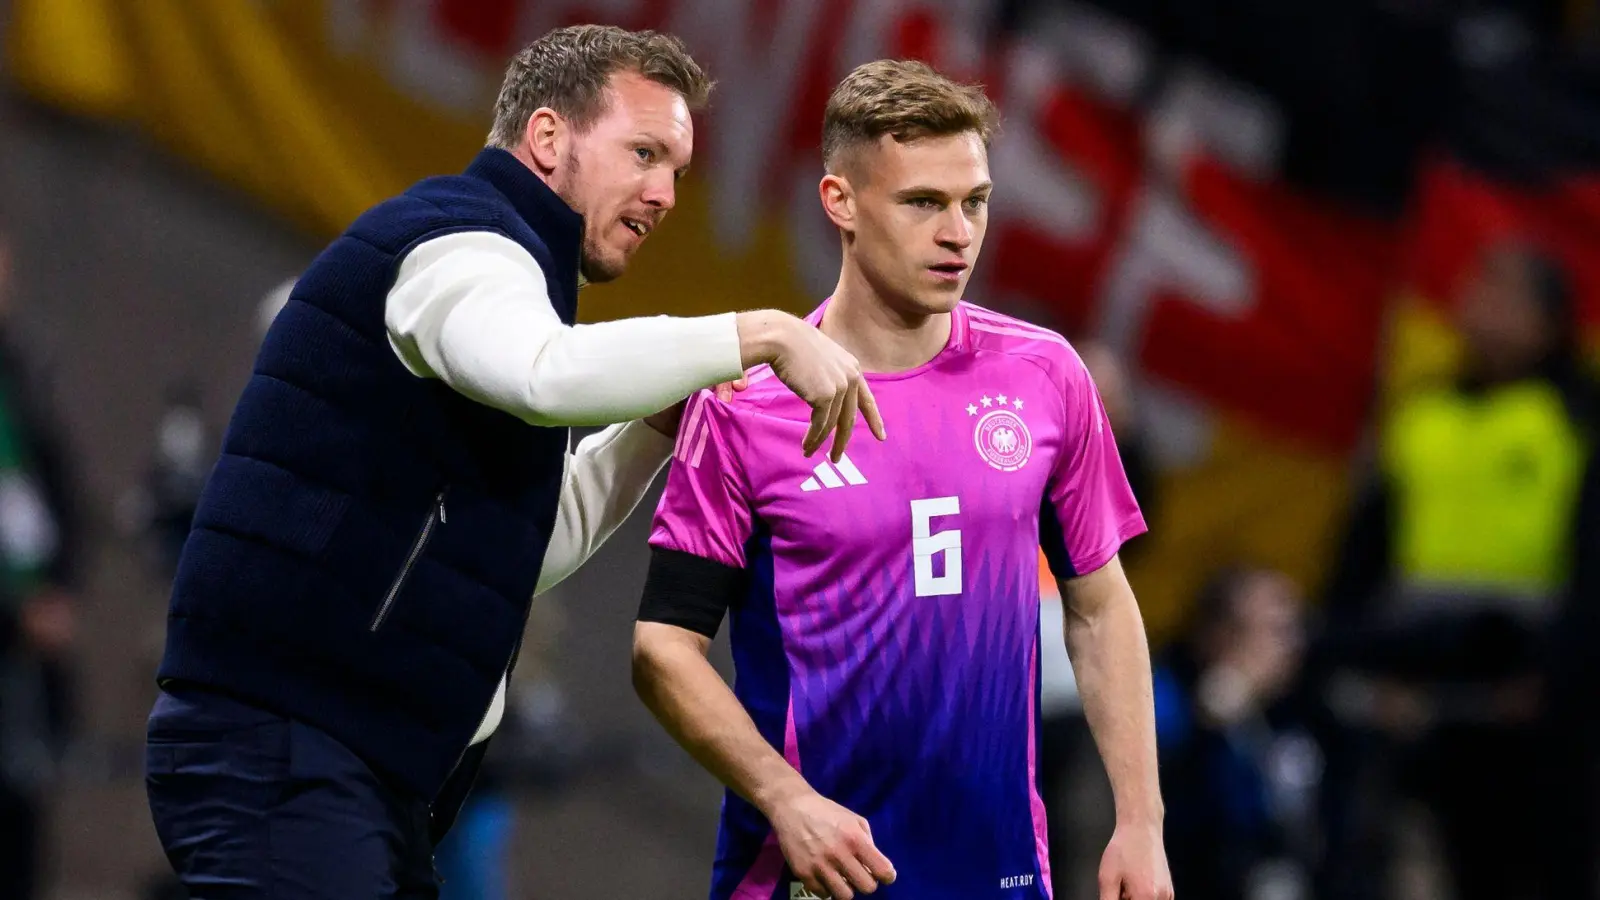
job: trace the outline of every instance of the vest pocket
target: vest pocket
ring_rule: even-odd
[[[442,489],[436,496],[435,501],[411,546],[403,565],[397,574],[372,620],[369,631],[376,633],[388,616],[396,599],[404,587],[438,525],[446,521],[444,502],[446,491]]]

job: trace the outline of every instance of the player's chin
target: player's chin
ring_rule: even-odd
[[[966,278],[959,281],[947,281],[941,280],[933,284],[925,286],[913,294],[913,299],[921,310],[928,314],[948,313],[956,307],[962,298],[966,285]]]

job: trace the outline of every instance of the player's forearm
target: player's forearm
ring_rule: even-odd
[[[1163,816],[1157,764],[1150,657],[1143,622],[1134,596],[1115,561],[1116,570],[1088,584],[1064,583],[1063,596],[1067,599],[1065,636],[1084,710],[1112,785],[1118,824],[1159,827]]]
[[[580,568],[639,504],[657,474],[670,457],[674,441],[640,421],[613,426],[582,441],[568,459],[557,515],[535,593],[543,593]]]
[[[799,773],[762,737],[751,718],[705,656],[704,649],[680,640],[652,640],[649,633],[674,627],[656,623],[641,623],[636,632],[633,660],[634,685],[641,699],[672,737],[718,780],[754,805],[769,817],[785,797],[811,789]]]

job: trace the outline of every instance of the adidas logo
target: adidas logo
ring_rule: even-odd
[[[789,896],[791,900],[828,900],[828,898],[820,897],[806,888],[801,882],[791,882]]]
[[[826,488],[839,488],[847,485],[865,485],[867,480],[846,455],[841,457],[836,466],[826,459],[814,468],[815,477],[806,479],[801,486],[802,491],[810,492]]]

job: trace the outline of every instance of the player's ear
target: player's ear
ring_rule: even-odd
[[[856,212],[855,193],[847,179],[840,175],[829,174],[824,176],[819,185],[819,192],[824,211],[836,226],[845,230],[853,229]]]
[[[525,133],[529,154],[538,168],[545,172],[555,172],[559,167],[561,155],[569,150],[570,136],[566,121],[555,111],[547,107],[542,107],[533,113],[529,120]]]

